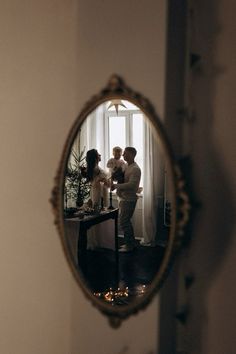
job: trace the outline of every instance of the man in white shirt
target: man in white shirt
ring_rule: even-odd
[[[125,245],[118,251],[122,252],[128,252],[132,251],[135,247],[135,240],[133,228],[131,221],[136,205],[137,201],[137,194],[139,186],[141,175],[141,171],[138,165],[134,160],[137,152],[135,148],[131,147],[126,147],[123,154],[123,158],[127,163],[124,174],[124,183],[113,184],[111,187],[112,191],[116,188],[119,202],[119,218],[121,229],[123,230],[124,234]]]

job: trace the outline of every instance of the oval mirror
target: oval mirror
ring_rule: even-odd
[[[104,313],[109,316],[113,326],[118,326],[121,320],[147,305],[164,280],[183,233],[183,227],[188,217],[188,203],[172,154],[171,149],[161,124],[150,102],[141,95],[128,88],[119,77],[113,75],[107,86],[86,104],[71,129],[64,148],[51,201],[54,208],[57,224],[66,256],[77,281],[88,298]],[[179,203],[179,199],[184,200],[184,205]]]

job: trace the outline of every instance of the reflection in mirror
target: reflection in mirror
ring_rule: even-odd
[[[64,225],[65,235],[71,256],[78,272],[91,293],[102,301],[118,306],[130,304],[138,297],[142,296],[147,292],[159,270],[167,246],[170,229],[170,214],[173,197],[170,193],[168,175],[163,148],[163,144],[151,122],[138,107],[129,101],[116,99],[107,101],[101,104],[87,116],[80,126],[73,143],[67,163],[67,169],[65,173],[64,196]],[[132,146],[135,150],[125,148]]]

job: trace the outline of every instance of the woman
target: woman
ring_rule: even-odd
[[[96,207],[99,208],[100,206],[104,207],[108,205],[108,193],[109,181],[107,177],[107,175],[104,170],[101,169],[98,165],[101,160],[101,156],[96,149],[92,149],[87,152],[86,156],[87,168],[87,181],[90,182],[91,186],[90,194],[90,198],[92,202],[92,206],[96,209]]]
[[[90,194],[90,198],[92,206],[95,210],[98,208],[108,206],[108,187],[110,187],[109,180],[105,171],[101,169],[98,165],[101,160],[101,156],[96,149],[92,149],[87,152],[86,157],[87,167],[86,174],[87,180],[91,185]],[[87,235],[87,249],[93,250],[97,248],[105,248],[114,249],[114,223],[111,219],[100,224],[98,224],[89,229]]]

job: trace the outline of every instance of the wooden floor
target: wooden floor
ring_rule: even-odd
[[[156,275],[162,261],[165,250],[165,248],[161,246],[150,247],[142,246],[138,244],[136,249],[134,251],[127,253],[119,253],[119,261],[118,268],[115,259],[115,252],[108,249],[87,250],[83,257],[84,257],[83,262],[80,262],[79,270],[82,274],[89,288],[95,293],[107,291],[111,288],[117,288],[117,286],[123,288],[127,287],[130,289],[136,289],[142,286],[148,286]],[[122,244],[122,239],[120,239],[118,243]]]

